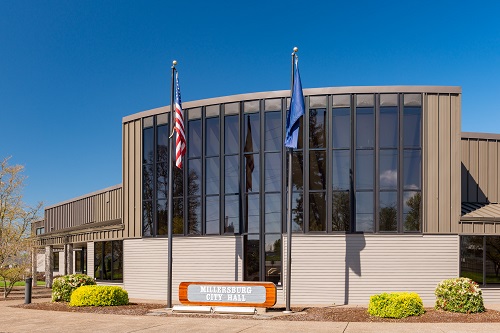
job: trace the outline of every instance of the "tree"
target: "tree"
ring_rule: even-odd
[[[8,162],[10,158],[6,158],[1,161],[0,168],[0,277],[4,282],[4,298],[6,298],[11,291],[15,283],[22,280],[25,276],[30,274],[31,259],[30,252],[30,229],[31,223],[38,219],[38,213],[43,203],[39,203],[34,207],[30,207],[23,202],[22,191],[24,187],[24,182],[26,178],[22,173],[24,167],[20,165],[10,166]]]

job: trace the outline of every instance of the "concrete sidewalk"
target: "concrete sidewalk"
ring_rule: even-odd
[[[250,332],[254,333],[269,332],[277,333],[282,332],[288,333],[297,332],[329,332],[334,333],[377,332],[399,333],[412,332],[425,333],[429,332],[470,333],[489,332],[500,332],[500,323],[426,323],[420,324],[408,323],[322,322],[253,320],[247,319],[213,319],[182,317],[132,316],[124,315],[113,315],[35,310],[9,307],[9,305],[22,304],[21,299],[11,301],[0,301],[0,333],[15,332],[52,332],[56,333],[77,332],[168,332]],[[47,299],[33,301],[47,301]]]

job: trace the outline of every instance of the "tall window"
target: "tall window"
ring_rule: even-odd
[[[460,236],[460,276],[469,278],[480,284],[487,285],[496,285],[500,284],[500,236]]]
[[[53,252],[53,270],[55,271],[59,271],[60,269],[60,257],[59,252]]]
[[[202,129],[201,108],[188,110],[188,131],[187,140],[188,178],[187,221],[187,234],[192,235],[198,235],[202,234],[202,204],[201,196],[202,190],[201,186],[202,174]]]
[[[374,99],[374,95],[357,95],[357,106],[355,112],[355,148],[355,178],[354,182],[355,186],[355,231],[372,232],[375,230],[374,207],[374,195],[375,141],[375,120]]]
[[[160,115],[143,119],[143,123],[142,184],[142,189],[143,221],[142,225],[143,237],[159,236],[166,235],[168,231],[167,227],[168,215],[167,208],[168,186],[168,137],[169,133],[168,118],[168,114],[162,114]]]
[[[340,95],[333,97],[331,143],[333,149],[332,154],[332,169],[333,173],[332,180],[332,227],[331,231],[351,231],[351,210],[350,206],[351,190],[351,116],[351,95]]]
[[[220,116],[219,105],[214,106],[206,107],[205,122],[205,138],[204,142],[205,154],[205,176],[204,180],[205,198],[205,234],[220,234],[220,159]]]
[[[108,241],[104,242],[94,242],[94,277],[98,280],[108,280],[119,281],[123,280],[123,241]]]
[[[308,142],[309,148],[309,173],[308,178],[309,196],[308,198],[309,206],[307,210],[308,214],[308,231],[326,231],[327,221],[326,215],[327,207],[326,202],[327,168],[327,158],[326,149],[327,143],[326,139],[327,135],[327,125],[326,96],[318,96],[316,97],[310,97],[309,120],[309,138]]]

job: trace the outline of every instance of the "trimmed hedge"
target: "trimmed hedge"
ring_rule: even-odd
[[[96,285],[95,279],[87,275],[81,274],[72,274],[58,277],[53,280],[52,291],[52,301],[55,302],[62,301],[69,302],[72,292],[76,289],[81,286],[90,285]]]
[[[129,303],[128,294],[125,290],[120,287],[116,286],[99,286],[83,286],[78,288],[72,293],[71,298],[69,305],[72,306],[109,306],[126,305]]]
[[[435,291],[436,299],[435,308],[451,312],[470,313],[484,312],[485,310],[483,302],[482,291],[477,283],[468,278],[451,278],[453,279],[442,280],[437,286]]]
[[[384,293],[371,296],[368,308],[368,313],[373,316],[388,318],[402,318],[410,316],[417,316],[422,314],[425,312],[421,298],[416,292],[396,292],[394,293]]]

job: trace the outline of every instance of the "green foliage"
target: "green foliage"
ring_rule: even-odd
[[[99,286],[83,286],[78,288],[72,293],[71,297],[70,306],[108,306],[127,305],[129,301],[127,291],[117,286]]]
[[[418,294],[414,292],[397,292],[393,293],[383,293],[371,296],[368,308],[369,315],[387,318],[404,318],[409,316],[422,315],[424,312],[423,302]]]
[[[55,278],[53,281],[52,292],[52,301],[56,302],[61,301],[69,302],[72,292],[76,289],[81,286],[92,285],[96,285],[95,279],[87,275],[81,274],[73,274],[71,275],[67,275]]]
[[[483,302],[482,292],[477,283],[468,278],[462,278],[454,278],[441,281],[438,285],[435,291],[436,299],[435,308],[453,312],[466,313],[471,313],[484,312],[485,310]]]

